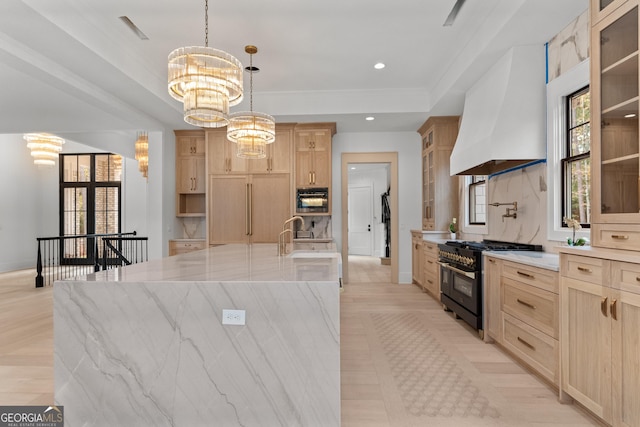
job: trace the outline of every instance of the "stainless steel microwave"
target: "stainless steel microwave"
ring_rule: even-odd
[[[329,208],[328,197],[328,188],[297,188],[296,207],[296,213],[327,213]]]

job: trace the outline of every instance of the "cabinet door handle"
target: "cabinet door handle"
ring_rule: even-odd
[[[433,261],[430,260],[426,261],[430,264],[434,264]]]
[[[429,279],[427,279],[427,281],[429,284],[433,284],[433,281]]]
[[[249,207],[250,203],[249,198],[250,200],[250,192],[249,185],[247,182],[246,186],[245,205],[245,235],[250,235],[250,224],[249,226],[250,220]]]
[[[536,278],[533,275],[519,271],[517,271],[517,274],[528,278],[532,279]]]
[[[525,340],[518,336],[517,339],[520,342],[527,347],[535,351],[535,346],[529,343]]]
[[[495,264],[496,262],[497,261],[491,258],[488,259],[490,263]]]
[[[615,320],[617,320],[617,300],[615,299],[614,298],[610,305],[610,307],[611,317]]]
[[[629,238],[629,236],[627,235],[611,235],[612,240],[613,239],[624,240],[628,240]]]
[[[536,309],[536,306],[525,301],[523,301],[518,298],[517,297],[516,301],[521,304],[527,307],[532,309]]]
[[[592,273],[592,270],[589,268],[578,266],[577,269],[579,271],[588,273]]]
[[[248,207],[249,217],[249,234],[251,237],[252,233],[252,184],[248,184],[249,188],[249,203]]]
[[[415,249],[419,249],[419,244],[416,243],[415,245]]]
[[[637,276],[636,279],[636,281],[640,282],[640,276]]]
[[[607,317],[607,302],[608,298],[607,297],[603,297],[601,301],[601,311],[604,316]]]

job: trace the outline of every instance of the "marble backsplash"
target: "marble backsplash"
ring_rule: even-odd
[[[546,224],[547,214],[547,178],[546,163],[540,163],[506,173],[491,177],[488,183],[488,201],[487,222],[489,234],[485,235],[476,235],[465,233],[461,237],[468,240],[479,240],[486,239],[543,245],[547,251],[558,243],[548,241]],[[517,201],[517,218],[502,217],[511,206],[490,206],[494,203],[512,203]]]
[[[304,225],[301,226],[299,222],[297,221],[294,223],[295,231],[301,231],[312,232],[313,238],[320,239],[325,239],[332,238],[331,220],[331,216],[304,216]]]
[[[579,64],[589,57],[589,28],[590,24],[589,19],[589,9],[579,16],[548,42],[548,76],[549,82],[575,66]]]

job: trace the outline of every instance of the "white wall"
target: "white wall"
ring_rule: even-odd
[[[421,203],[421,140],[419,134],[415,132],[376,133],[338,133],[333,137],[332,152],[332,219],[333,237],[341,251],[342,230],[341,159],[342,153],[375,152],[398,152],[398,165],[399,211],[398,215],[399,233],[399,242],[391,242],[392,246],[397,243],[399,252],[399,283],[411,283],[411,229],[421,229],[420,207]]]
[[[35,267],[37,251],[37,237],[59,236],[59,175],[58,162],[55,167],[47,168],[35,166],[21,134],[0,134],[0,145],[4,150],[0,160],[0,195],[2,202],[0,206],[0,272]],[[122,231],[137,231],[139,235],[152,237],[149,234],[148,220],[150,208],[147,193],[148,183],[137,170],[137,162],[132,159],[124,159],[125,169],[123,179],[123,204]],[[68,140],[63,147],[63,153],[103,152],[101,150]],[[159,255],[166,244],[161,244]],[[162,214],[153,215],[162,219]],[[170,215],[174,215],[172,204]],[[163,175],[160,166],[159,176]],[[162,193],[162,188],[157,192]]]

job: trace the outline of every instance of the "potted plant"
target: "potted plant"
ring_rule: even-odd
[[[563,221],[568,227],[572,229],[572,237],[567,239],[567,244],[570,246],[584,246],[586,243],[586,239],[582,238],[578,238],[577,241],[575,237],[576,230],[582,228],[580,222],[576,219],[564,217]]]
[[[456,233],[457,229],[456,224],[456,218],[454,217],[449,225],[449,230],[451,234],[451,239],[454,240],[456,239]]]

